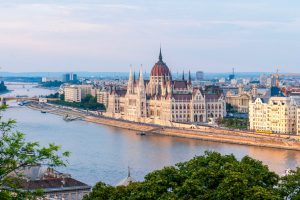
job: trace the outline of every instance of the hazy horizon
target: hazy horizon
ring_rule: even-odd
[[[164,60],[173,72],[185,70],[210,72],[215,73],[220,72],[224,73],[231,72],[233,66],[237,72],[276,72],[277,68],[280,72],[297,73],[300,66],[299,54],[300,50],[300,42],[298,38],[300,34],[300,2],[295,0],[282,1],[276,0],[250,0],[241,2],[235,0],[221,1],[215,0],[207,1],[203,0],[195,1],[122,1],[68,0],[54,1],[46,0],[42,2],[35,0],[29,0],[22,2],[15,0],[8,1],[0,1],[0,62],[1,72],[61,72],[66,71],[111,72],[128,72],[131,64],[137,71],[142,63],[143,70],[149,72],[158,59],[159,48],[161,43]]]

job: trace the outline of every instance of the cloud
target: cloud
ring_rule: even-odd
[[[11,60],[8,54],[19,52],[19,55],[26,55],[26,59],[32,59],[32,65],[41,65],[40,61],[35,61],[35,56],[56,58],[61,61],[61,65],[71,62],[66,58],[73,58],[72,62],[82,65],[87,62],[90,66],[100,65],[117,66],[114,70],[123,69],[120,65],[128,65],[133,62],[144,63],[151,66],[159,44],[162,43],[171,62],[174,67],[179,67],[185,63],[177,54],[184,54],[190,65],[195,65],[213,63],[222,66],[234,61],[235,57],[245,58],[250,53],[258,57],[251,50],[257,48],[277,54],[274,50],[274,46],[278,45],[282,48],[288,48],[296,50],[299,43],[297,37],[300,31],[300,14],[296,13],[297,4],[292,9],[276,0],[270,8],[270,1],[259,1],[239,2],[232,0],[219,2],[219,0],[182,2],[178,1],[132,1],[128,3],[113,1],[106,3],[91,0],[87,1],[48,1],[44,1],[8,1],[0,4],[0,49],[2,53],[2,60],[15,65],[17,70],[21,62]],[[259,63],[254,59],[245,63],[245,68],[248,62],[254,65]],[[264,59],[260,57],[260,62],[269,62],[270,56]],[[51,63],[54,59],[44,60]],[[218,60],[213,58],[219,56]]]

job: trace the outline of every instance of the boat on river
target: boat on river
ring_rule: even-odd
[[[68,114],[66,115],[65,115],[63,119],[66,121],[72,121],[80,118],[81,117],[75,116],[69,116]]]
[[[147,134],[144,132],[139,132],[135,134],[142,136],[145,136]]]

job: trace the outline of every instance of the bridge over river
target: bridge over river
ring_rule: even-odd
[[[26,101],[30,101],[45,102],[53,100],[59,100],[56,98],[52,98],[36,97],[20,96],[8,96],[4,97],[0,97],[0,98],[1,105],[6,105],[6,102],[9,101],[15,101],[19,102]]]

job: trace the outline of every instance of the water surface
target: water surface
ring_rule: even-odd
[[[156,135],[150,136],[142,136],[136,135],[136,132],[83,121],[77,121],[67,122],[63,120],[61,116],[57,116],[52,114],[42,114],[41,112],[18,106],[14,106],[3,113],[5,118],[13,118],[17,120],[17,129],[25,133],[27,140],[34,141],[38,141],[43,145],[53,142],[62,145],[63,149],[71,151],[71,156],[69,159],[69,165],[65,168],[60,168],[59,170],[70,174],[74,177],[82,181],[92,185],[99,181],[103,181],[110,184],[116,184],[127,175],[127,166],[133,168],[131,172],[133,177],[138,180],[142,180],[145,175],[155,169],[160,169],[165,166],[189,160],[197,155],[201,155],[207,150],[216,151],[226,155],[232,153],[239,159],[246,155],[261,160],[270,167],[270,169],[281,174],[286,168],[294,168],[300,164],[300,152],[296,151],[239,145],[213,142]],[[43,89],[38,90],[44,90],[43,94],[54,92]],[[21,87],[20,91],[24,90]],[[36,93],[30,95],[37,95]]]

